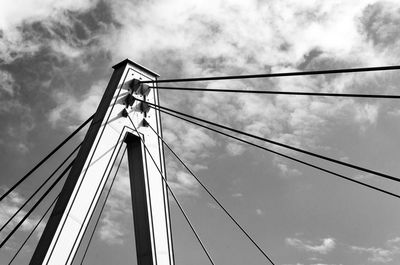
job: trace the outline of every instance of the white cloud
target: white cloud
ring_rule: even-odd
[[[320,263],[313,263],[309,265],[343,265],[341,264],[334,264]],[[282,264],[285,265],[305,265],[302,263],[297,263],[295,264]]]
[[[302,175],[302,173],[301,171],[297,169],[292,167],[290,163],[289,165],[286,160],[284,160],[281,158],[275,158],[274,161],[275,164],[281,172],[283,176],[288,177],[294,177]]]
[[[335,247],[336,246],[335,239],[333,238],[325,238],[320,240],[322,244],[318,245],[311,244],[313,243],[309,241],[304,241],[300,239],[296,238],[286,238],[286,243],[290,246],[292,246],[305,251],[314,253],[323,254],[327,254],[332,251]]]
[[[125,229],[121,221],[117,221],[116,218],[115,213],[111,211],[106,211],[103,218],[102,219],[102,225],[100,231],[99,229],[100,238],[104,241],[111,245],[116,244],[123,244],[124,240],[124,237],[128,231]]]
[[[9,96],[13,96],[14,94],[14,85],[15,81],[11,74],[7,72],[3,71],[0,71],[0,81],[1,79],[0,87],[0,91],[6,92]]]
[[[385,263],[389,262],[393,260],[392,256],[393,254],[390,250],[379,248],[366,248],[353,246],[351,249],[358,252],[364,252],[370,254],[368,255],[372,255],[368,258],[369,261],[376,262],[380,262]]]
[[[198,192],[199,184],[192,175],[187,172],[182,166],[178,164],[178,161],[175,161],[175,157],[169,157],[169,159],[166,159],[167,165],[167,169],[168,183],[173,191],[177,196],[184,195],[197,196]],[[194,167],[189,165],[192,171]]]
[[[357,174],[359,175],[355,175],[354,178],[354,179],[359,181],[372,180],[378,180],[378,179],[375,175],[371,174]]]
[[[384,65],[388,58],[378,52],[370,45],[366,44],[359,27],[359,18],[363,16],[362,10],[369,4],[377,1],[345,1],[323,2],[309,1],[301,2],[290,0],[269,2],[265,4],[248,1],[196,1],[168,0],[155,3],[146,1],[137,3],[122,0],[110,2],[121,28],[101,36],[101,45],[108,49],[117,45],[111,52],[115,60],[127,57],[154,64],[161,68],[174,70],[173,74],[189,76],[265,72],[271,67],[273,71],[294,71],[301,64],[305,64],[311,51],[319,50],[322,54],[308,62],[311,67],[328,67],[367,64],[374,62]],[[379,106],[346,100],[340,102],[315,98],[278,96],[274,97],[260,97],[251,95],[201,94],[197,97],[179,96],[167,103],[177,108],[189,108],[198,115],[262,136],[309,149],[326,148],[319,138],[326,132],[326,125],[333,121],[344,120],[361,130],[365,130],[377,122]],[[345,92],[355,85],[354,80],[344,75],[331,79],[325,78],[303,77],[247,82],[229,82],[229,88]],[[204,158],[218,142],[202,129],[187,129],[174,119],[165,118],[165,137],[184,159],[190,162]],[[104,83],[97,84],[82,98],[76,98],[66,93],[55,92],[55,97],[58,106],[48,115],[53,124],[67,120],[69,125],[77,117],[82,121],[97,106]],[[47,17],[67,9],[83,11],[95,5],[96,1],[84,1],[76,5],[71,1],[61,4],[49,0],[46,6],[42,5],[32,14],[21,11],[21,17],[7,23],[14,25],[30,19]],[[69,54],[71,58],[79,56],[82,51],[62,42],[52,43],[53,49],[63,54]],[[240,155],[244,150],[238,143],[228,142],[226,148],[228,155]],[[285,174],[300,174],[283,162],[276,166]],[[208,82],[207,87],[224,87],[226,83]],[[164,63],[150,58],[159,58],[148,54],[164,54]],[[142,14],[150,13],[154,19],[148,20]],[[135,7],[135,16],[128,12]],[[195,163],[200,166],[206,166],[199,162]]]
[[[18,26],[22,23],[26,21],[39,21],[47,18],[51,16],[59,18],[65,10],[76,11],[83,11],[87,9],[98,1],[90,0],[85,1],[77,0],[69,0],[65,1],[49,0],[34,0],[30,1],[16,0],[12,2],[3,3],[0,12],[0,29],[9,30],[14,27]]]
[[[260,209],[256,209],[256,214],[260,216],[263,215],[264,215],[264,211]]]
[[[85,1],[75,0],[60,1],[50,0],[35,0],[29,1],[17,0],[11,2],[3,3],[0,12],[0,34],[2,37],[2,41],[0,41],[0,58],[6,62],[11,62],[25,54],[35,54],[44,45],[50,44],[59,51],[67,51],[71,52],[73,48],[65,42],[58,42],[54,40],[50,43],[43,43],[42,40],[29,40],[23,37],[20,27],[25,23],[27,24],[39,21],[45,23],[47,21],[69,24],[66,14],[71,11],[83,12],[95,6],[98,0],[83,0]],[[64,53],[69,56],[73,55],[77,50],[72,53]]]
[[[356,252],[369,254],[368,255],[368,260],[372,262],[381,263],[386,263],[390,262],[394,260],[395,256],[400,255],[400,237],[395,237],[397,238],[391,239],[386,241],[385,246],[386,247],[369,247],[351,246],[350,249]]]
[[[4,224],[10,219],[12,215],[16,213],[20,207],[27,199],[18,192],[13,191],[3,200],[0,206],[0,223]],[[12,220],[5,229],[2,234],[1,239],[3,240],[8,233],[18,224],[27,213],[27,210],[21,210],[17,216],[12,219]],[[30,232],[36,224],[39,221],[40,217],[34,216],[30,216],[23,222],[19,229],[24,232]],[[35,231],[35,235],[40,235],[45,225],[44,223],[41,223]],[[1,187],[2,195],[9,187]],[[14,243],[12,239],[7,244],[13,245]]]
[[[364,65],[383,65],[391,62],[391,58],[366,41],[361,25],[366,7],[379,1],[374,0],[338,1],[271,1],[264,3],[253,1],[196,1],[168,0],[155,3],[145,2],[140,4],[122,1],[113,1],[114,12],[118,12],[117,20],[123,25],[105,43],[118,46],[112,53],[115,60],[127,57],[158,67],[173,76],[195,76],[246,73],[296,71],[300,66],[313,69],[349,67]],[[196,93],[190,95],[166,96],[166,105],[215,121],[258,135],[310,150],[329,150],[330,146],[320,140],[322,135],[329,133],[329,124],[345,124],[362,132],[375,125],[379,116],[380,105],[345,99],[336,100],[311,97],[268,96],[213,94]],[[211,88],[262,89],[293,91],[347,92],[361,88],[381,75],[376,73],[367,78],[356,78],[352,75],[341,75],[325,77],[301,77],[264,80],[226,82],[208,82],[203,86]],[[209,133],[199,129],[186,131],[180,121],[164,116],[164,134],[167,140],[189,164],[194,161],[202,166],[198,160],[208,155],[217,144]],[[276,166],[285,175],[298,175],[302,173],[281,160]],[[225,147],[228,155],[240,155],[244,149],[229,141]],[[130,10],[134,6],[138,14],[151,13],[154,19],[146,20],[140,15],[133,16],[124,10]],[[150,58],[149,54],[163,54],[163,60]],[[320,51],[320,55],[307,60],[312,51]]]
[[[48,118],[50,122],[53,126],[67,126],[72,130],[76,128],[77,124],[79,125],[81,123],[91,116],[96,110],[101,99],[102,93],[106,87],[106,83],[102,81],[99,81],[92,86],[86,93],[79,98],[77,98],[71,94],[58,91],[55,91],[53,96],[58,104],[55,108],[50,111]]]
[[[367,125],[375,124],[377,119],[379,105],[366,104],[365,105],[359,106],[355,106],[355,118],[360,124]]]
[[[127,164],[127,156],[125,156],[120,167],[110,194],[106,204],[99,228],[99,233],[100,239],[110,245],[117,244],[123,244],[125,239],[131,235],[126,222],[132,222],[131,217],[131,213],[132,209],[131,200],[130,182]],[[117,166],[117,162],[114,167],[114,170]],[[119,159],[115,160],[119,162]]]
[[[400,116],[400,109],[393,109],[395,110],[391,110],[387,112],[388,115],[392,115],[398,117],[396,116]]]
[[[29,150],[28,146],[25,144],[21,142],[16,145],[16,149],[22,154],[27,154]]]
[[[235,143],[231,142],[233,143],[229,143],[226,145],[226,149],[230,155],[235,156],[237,156],[243,154],[245,151],[245,149],[243,145]]]

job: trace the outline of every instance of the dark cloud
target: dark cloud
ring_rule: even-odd
[[[102,75],[99,69],[105,69],[110,66],[109,60],[109,52],[101,47],[98,42],[101,35],[118,26],[118,24],[112,19],[111,10],[104,2],[99,2],[96,7],[84,13],[70,12],[66,12],[65,18],[58,21],[46,20],[48,21],[38,21],[31,23],[25,23],[19,27],[19,29],[25,42],[38,43],[40,47],[37,52],[20,57],[9,63],[4,63],[0,65],[0,69],[5,70],[12,74],[16,83],[21,89],[21,100],[25,103],[41,99],[49,96],[49,92],[55,89],[67,89],[77,93],[83,93],[83,87],[86,87],[92,83],[94,78],[98,78]]]
[[[56,40],[75,48],[88,49],[92,46],[98,45],[99,39],[98,37],[109,32],[111,30],[120,26],[112,17],[112,12],[110,7],[104,2],[99,2],[96,7],[84,13],[81,13],[69,11],[64,12],[63,18],[58,21],[52,20],[30,22],[32,23],[26,22],[17,28],[21,32],[24,41],[29,42],[39,43],[44,47],[49,46],[52,41]]]
[[[16,28],[22,38],[22,42],[40,47],[34,52],[12,52],[13,60],[0,62],[0,71],[10,78],[1,84],[0,94],[2,106],[0,112],[1,125],[0,144],[15,150],[15,144],[33,142],[29,138],[37,136],[33,129],[40,126],[48,127],[48,114],[59,102],[55,102],[54,95],[58,92],[65,92],[78,98],[85,94],[93,84],[107,77],[105,73],[110,73],[110,52],[100,46],[101,38],[111,30],[117,29],[119,25],[113,18],[111,9],[105,2],[101,1],[93,8],[82,13],[77,12],[65,11],[63,16],[58,20],[49,19],[41,21],[25,22]]]
[[[299,69],[303,69],[307,68],[308,65],[316,58],[324,52],[317,48],[316,48],[314,49],[313,49],[302,57],[305,59],[300,64],[298,67]]]
[[[393,45],[399,42],[400,38],[400,8],[392,3],[386,2],[379,2],[367,6],[364,10],[362,16],[360,20],[361,25],[360,26],[361,30],[365,35],[367,39],[371,41],[374,45],[381,46],[385,47],[389,45]]]

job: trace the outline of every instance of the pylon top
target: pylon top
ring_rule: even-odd
[[[120,67],[124,67],[128,64],[132,65],[152,75],[152,76],[159,77],[160,75],[153,71],[139,64],[134,62],[128,58],[120,62],[112,67],[114,69],[116,69]]]

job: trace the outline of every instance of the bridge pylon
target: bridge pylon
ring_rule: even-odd
[[[144,119],[162,135],[159,111],[148,107],[140,101],[135,101],[134,97],[158,105],[158,90],[141,84],[140,81],[149,81],[157,79],[157,74],[136,63],[126,59],[113,67],[114,71],[102,98],[60,195],[32,257],[29,265],[43,264],[50,265],[71,264],[85,233],[100,197],[109,177],[118,154],[123,145],[127,146],[134,223],[137,259],[139,265],[174,265],[169,213],[169,206],[166,187],[157,167],[165,174],[164,156],[162,143],[154,132],[143,124]],[[148,150],[155,159],[156,166],[144,148],[143,141],[146,145]],[[150,85],[156,86],[155,82]]]

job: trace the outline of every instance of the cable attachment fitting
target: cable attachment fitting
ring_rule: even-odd
[[[148,121],[145,119],[143,119],[142,122],[142,126],[144,127],[148,127],[149,125]]]
[[[131,93],[136,93],[136,92],[139,88],[141,84],[140,85],[140,80],[136,79],[133,79],[129,85],[130,89],[131,89]]]
[[[130,84],[130,88],[132,92],[133,93],[138,94],[143,96],[147,96],[150,92],[150,86],[146,84],[140,83],[140,80],[134,78]]]
[[[121,113],[121,116],[126,118],[127,116],[128,118],[128,113],[126,109],[123,109]]]
[[[131,94],[128,94],[125,98],[125,103],[126,107],[131,106],[133,105],[135,101],[135,97]]]
[[[139,105],[140,111],[145,113],[147,114],[149,112],[150,108],[150,106],[147,102],[141,101]]]
[[[141,84],[139,90],[139,94],[144,95],[142,96],[147,96],[150,92],[150,86],[146,84]]]

